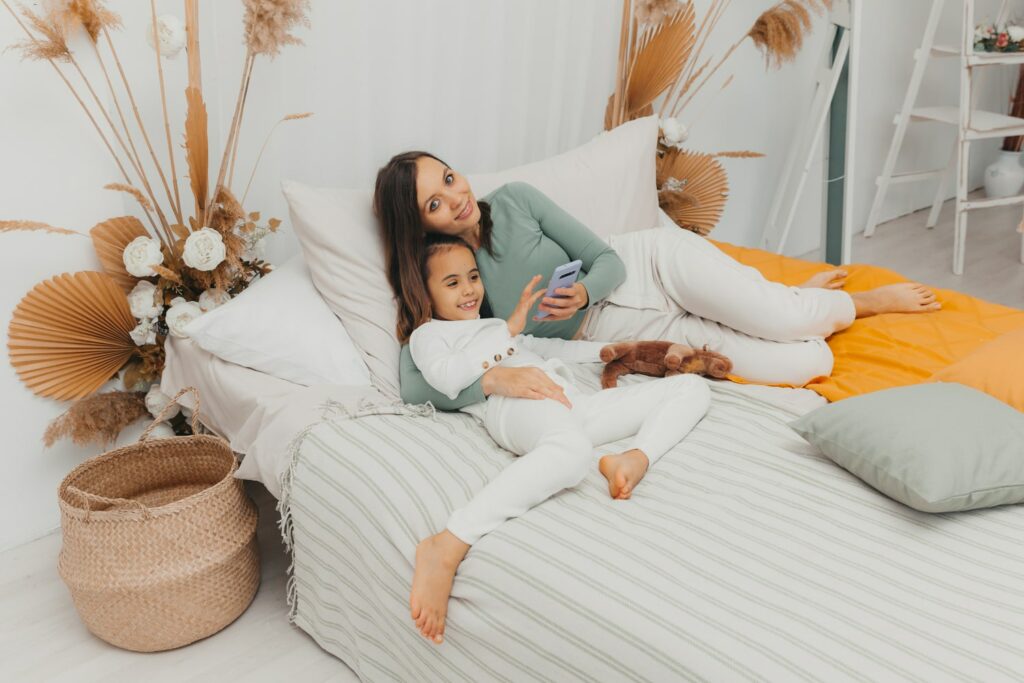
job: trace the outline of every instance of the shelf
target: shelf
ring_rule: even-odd
[[[1024,194],[1009,197],[986,199],[970,200],[962,202],[960,208],[965,211],[1017,204],[1024,204]]]
[[[969,119],[971,126],[965,132],[965,138],[969,140],[987,139],[1018,135],[1024,135],[1024,118],[1019,118],[982,110],[971,110]],[[958,106],[938,106],[916,108],[912,110],[911,115],[912,120],[921,121],[931,121],[943,123],[955,126],[959,125],[960,115]]]
[[[1024,52],[1007,53],[993,52],[973,51],[968,55],[967,62],[969,66],[984,66],[1004,64],[1024,64]],[[934,45],[931,50],[932,57],[959,57],[961,53],[959,47],[947,45]]]

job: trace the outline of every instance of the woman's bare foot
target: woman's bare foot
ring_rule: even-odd
[[[855,305],[857,318],[866,317],[886,313],[916,313],[936,311],[941,309],[941,304],[937,301],[934,293],[927,286],[917,283],[899,283],[883,286],[864,292],[859,292],[851,294]]]
[[[416,549],[414,574],[410,598],[411,616],[422,635],[436,644],[442,643],[448,602],[457,568],[467,553],[470,546],[459,539],[447,529],[420,542]]]
[[[646,455],[640,449],[632,449],[622,453],[603,456],[599,462],[599,470],[607,480],[611,497],[620,500],[628,499],[636,486],[644,476],[649,466],[649,461]]]
[[[842,269],[836,269],[815,274],[799,286],[802,288],[816,288],[841,289],[844,285],[849,272]]]

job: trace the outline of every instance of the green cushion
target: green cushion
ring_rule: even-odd
[[[986,394],[956,383],[929,383],[880,391],[848,399],[822,407],[793,422],[789,425],[828,457],[881,492],[913,508],[927,512],[948,512],[1024,502],[1024,414]]]

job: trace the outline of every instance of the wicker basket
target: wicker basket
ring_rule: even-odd
[[[192,416],[193,436],[147,440],[150,432],[163,418],[162,412],[135,444],[104,453],[79,465],[67,475],[58,489],[64,543],[59,557],[59,572],[70,591],[81,618],[92,633],[111,644],[134,651],[157,651],[180,647],[217,632],[239,617],[251,602],[258,587],[260,566],[256,540],[257,510],[233,474],[237,466],[233,452],[222,438],[198,434],[199,396],[191,386],[178,393],[174,400],[190,389],[196,396],[196,407]]]

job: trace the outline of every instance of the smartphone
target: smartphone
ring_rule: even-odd
[[[576,281],[582,266],[582,260],[576,260],[560,266],[554,270],[548,285],[545,297],[562,298],[554,292],[556,289],[567,288],[573,285]],[[536,318],[546,318],[550,314],[543,311],[538,311]]]

